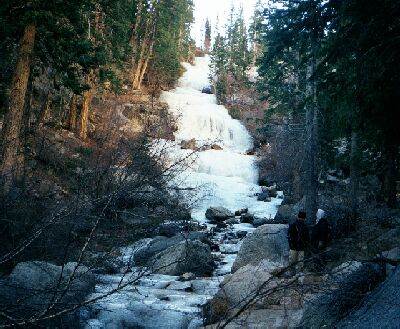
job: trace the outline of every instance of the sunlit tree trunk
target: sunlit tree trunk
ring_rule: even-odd
[[[29,24],[25,28],[21,42],[18,60],[12,79],[10,88],[9,107],[4,119],[4,127],[2,136],[1,161],[1,172],[4,178],[4,186],[6,191],[9,188],[12,178],[18,171],[16,167],[20,149],[20,137],[23,124],[23,113],[24,109],[26,92],[30,74],[31,59],[34,47],[36,32],[36,26],[33,24]]]
[[[140,28],[142,23],[143,17],[143,10],[144,8],[143,1],[139,1],[137,7],[136,19],[130,43],[132,50],[131,63],[131,67],[132,85],[135,78],[136,71],[137,67],[137,50],[139,46],[140,42]]]
[[[90,90],[84,92],[83,95],[82,107],[80,119],[80,127],[79,134],[80,138],[85,139],[87,138],[88,126],[89,113],[91,100],[92,98],[92,94]]]
[[[70,130],[75,130],[76,128],[77,107],[76,104],[76,96],[77,95],[73,94],[70,101],[69,121],[68,124]]]

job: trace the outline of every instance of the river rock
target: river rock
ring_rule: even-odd
[[[240,219],[240,223],[247,223],[252,224],[254,220],[254,215],[249,213],[245,213],[241,215]]]
[[[237,231],[236,234],[239,240],[240,239],[241,239],[245,237],[248,233],[247,231],[239,230],[241,231]]]
[[[205,214],[206,218],[210,220],[211,221],[221,222],[224,221],[229,218],[235,217],[233,213],[229,210],[223,207],[211,207],[207,209]]]
[[[253,222],[253,226],[256,227],[257,227],[267,224],[272,224],[269,222],[271,221],[266,218],[255,218]]]
[[[257,196],[257,200],[260,201],[270,201],[270,198],[269,193],[270,192],[266,191],[261,193]]]
[[[213,268],[211,251],[209,246],[197,240],[192,241],[188,240],[171,247],[159,253],[150,259],[147,264],[149,267],[157,273],[177,276],[182,275],[187,272],[191,272],[197,276],[206,276],[211,274]]]
[[[248,212],[248,208],[243,208],[235,211],[235,216],[241,216],[243,214]]]
[[[176,245],[186,240],[198,240],[202,241],[206,243],[208,241],[206,233],[202,232],[192,232],[188,233],[182,233],[169,238],[161,236],[158,236],[150,240],[146,238],[145,243],[137,243],[133,245],[130,252],[130,256],[134,261],[135,265],[146,265],[147,261],[155,255],[168,248]]]
[[[212,144],[214,145],[211,145],[211,149],[216,150],[222,150],[224,149],[220,146],[216,144]]]
[[[197,146],[196,144],[196,140],[193,138],[189,140],[185,140],[181,141],[181,145],[180,143],[181,149],[188,149],[195,150]]]
[[[271,225],[264,225],[259,227],[250,235],[246,236],[243,242],[232,268],[232,272],[236,271],[240,268],[248,264],[256,265],[262,260],[266,259],[272,262],[276,262],[282,264],[286,264],[287,262],[289,248],[287,240],[287,225],[277,224],[273,224]]]
[[[239,221],[238,220],[234,218],[230,218],[229,220],[228,218],[225,222],[225,223],[230,225],[239,224]]]
[[[270,186],[272,187],[268,187],[269,196],[275,198],[279,195],[278,194],[276,186]]]

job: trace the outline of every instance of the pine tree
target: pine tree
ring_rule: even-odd
[[[208,18],[207,17],[205,24],[205,32],[204,45],[204,49],[205,53],[209,53],[209,52],[211,45],[211,24]]]

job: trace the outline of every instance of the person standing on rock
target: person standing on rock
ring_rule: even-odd
[[[323,270],[326,264],[326,260],[325,253],[328,243],[331,237],[331,230],[329,226],[328,222],[326,218],[325,211],[319,208],[316,214],[316,223],[312,231],[311,238],[311,242],[313,249],[314,254],[315,252],[314,261],[314,266],[315,270],[319,271]]]
[[[305,250],[309,243],[309,231],[305,223],[306,213],[302,211],[299,211],[297,220],[293,223],[289,225],[288,234],[288,239],[290,251],[289,254],[289,268],[290,266],[293,273],[293,266],[296,272],[302,272],[304,265],[304,256]]]

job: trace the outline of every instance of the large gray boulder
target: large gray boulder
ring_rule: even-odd
[[[213,269],[213,262],[210,247],[207,245],[197,240],[191,241],[192,240],[187,240],[171,247],[157,254],[148,261],[147,266],[154,272],[162,274],[179,276],[187,272],[191,272],[197,276],[206,276],[210,275]]]
[[[290,283],[275,276],[284,269],[280,264],[271,262],[267,260],[263,260],[257,265],[248,264],[224,279],[218,292],[204,307],[203,312],[206,324],[214,323],[225,320],[239,311],[241,307],[246,306],[245,313],[234,321],[229,328],[277,328],[282,327],[285,322],[292,327],[296,326],[299,322],[301,318],[301,307],[302,297],[297,288],[292,288],[294,280]],[[289,306],[286,301],[291,299],[291,305]]]
[[[246,236],[243,242],[232,268],[232,272],[236,271],[240,268],[248,264],[257,265],[260,261],[265,259],[270,261],[279,263],[284,265],[287,264],[289,248],[287,240],[287,225],[281,224],[267,224],[259,227],[250,235]]]
[[[5,305],[10,312],[11,317],[24,319],[38,313],[42,312],[52,305],[50,313],[55,313],[61,310],[67,309],[74,305],[79,304],[85,300],[86,296],[94,290],[95,282],[95,278],[93,274],[87,267],[73,263],[68,263],[63,266],[59,266],[41,261],[30,261],[17,264],[10,275],[0,282],[0,304]],[[67,322],[76,320],[77,312],[73,313],[72,314],[61,317],[53,320]],[[53,326],[56,322],[49,322],[48,325]],[[14,305],[9,307],[6,305]]]
[[[304,300],[304,312],[301,326],[305,328],[332,328],[354,307],[359,304],[364,295],[375,285],[380,281],[382,273],[381,269],[375,264],[364,264],[353,261],[344,263],[330,272],[332,273],[325,281],[319,293],[311,295]],[[369,326],[362,328],[369,328]]]
[[[211,207],[207,209],[205,215],[208,220],[216,222],[220,222],[224,221],[229,218],[235,217],[234,213],[227,209],[223,207]]]
[[[398,267],[393,275],[392,275],[364,299],[360,307],[354,311],[347,317],[338,323],[336,327],[340,329],[360,328],[400,328],[400,268]]]
[[[267,260],[263,260],[256,265],[248,264],[242,267],[226,280],[222,284],[221,290],[217,295],[217,297],[223,297],[227,301],[229,305],[238,307],[239,305],[244,303],[254,296],[260,287],[271,279],[272,276],[275,271],[280,269],[280,264],[274,263]]]
[[[132,247],[132,258],[136,266],[137,265],[142,266],[146,265],[149,260],[154,256],[170,247],[177,245],[183,241],[190,240],[199,240],[206,243],[207,238],[206,233],[202,232],[192,232],[184,234],[186,233],[179,234],[169,238],[162,236],[158,236],[151,240],[147,240],[138,247]]]

